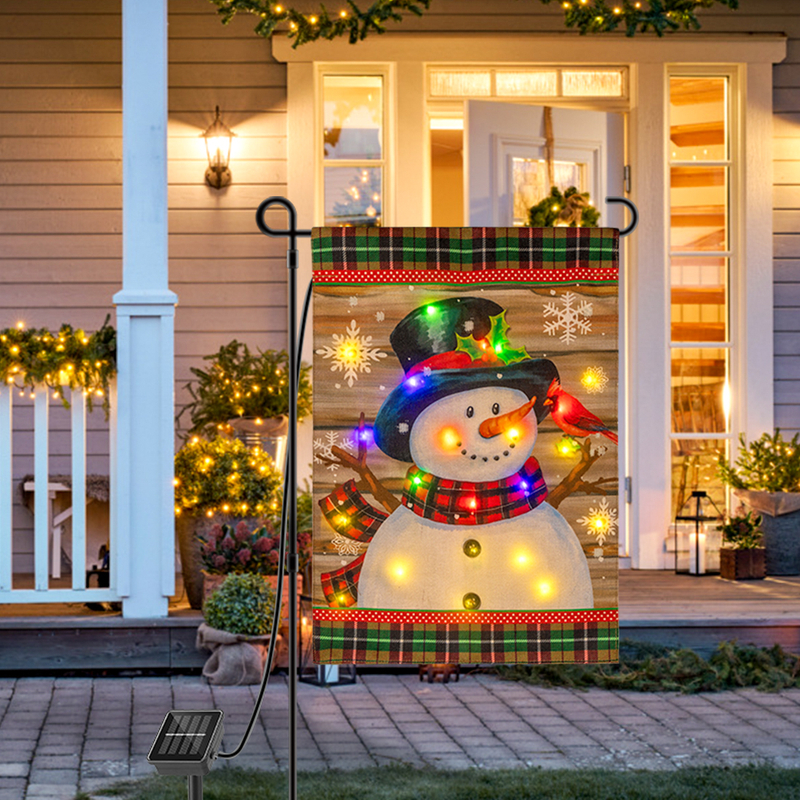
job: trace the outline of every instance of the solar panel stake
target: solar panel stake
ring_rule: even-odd
[[[203,776],[209,772],[212,762],[216,759],[223,735],[223,712],[218,710],[202,710],[200,711],[168,711],[146,759],[163,775],[185,775],[187,779],[188,800],[203,800]]]

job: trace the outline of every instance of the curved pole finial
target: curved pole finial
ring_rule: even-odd
[[[639,214],[638,209],[632,201],[624,197],[606,197],[606,203],[621,203],[627,207],[631,214],[631,221],[629,225],[620,231],[620,237],[624,237],[632,233],[638,225],[639,219]]]
[[[307,237],[311,235],[311,230],[297,229],[297,214],[295,206],[286,198],[281,196],[273,196],[262,201],[256,212],[256,223],[260,231],[268,236],[290,238],[290,250],[296,250],[296,237]],[[287,230],[274,230],[268,226],[265,220],[265,213],[270,207],[278,205],[286,209],[289,215],[289,226]]]

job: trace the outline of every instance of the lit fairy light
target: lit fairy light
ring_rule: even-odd
[[[558,441],[556,445],[556,450],[561,456],[568,457],[573,455],[580,450],[581,445],[575,438],[565,433]]]
[[[598,366],[596,367],[588,367],[583,373],[580,380],[583,387],[590,393],[600,393],[604,391],[609,382],[609,378],[603,367]]]

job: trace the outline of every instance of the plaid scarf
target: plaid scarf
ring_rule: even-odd
[[[509,477],[495,481],[475,483],[440,478],[413,466],[408,472],[404,484],[402,503],[416,514],[426,519],[453,525],[483,525],[514,517],[528,512],[544,501],[548,491],[537,460],[532,456],[518,472]]]

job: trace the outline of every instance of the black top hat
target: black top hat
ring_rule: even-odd
[[[439,399],[457,393],[483,387],[505,387],[519,389],[530,398],[537,397],[533,410],[539,422],[550,412],[544,404],[550,383],[559,377],[556,367],[550,360],[528,358],[507,365],[500,359],[491,363],[473,358],[465,352],[457,351],[458,337],[472,337],[477,342],[483,341],[492,328],[491,318],[502,314],[505,309],[491,300],[474,297],[458,297],[434,302],[417,308],[400,321],[390,336],[390,343],[407,377],[386,398],[376,417],[374,431],[376,444],[384,453],[397,460],[412,461],[409,447],[411,428],[421,412]]]

